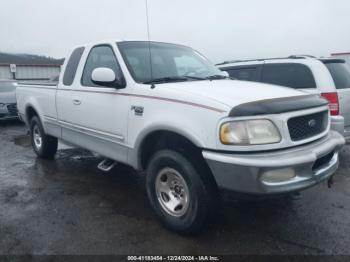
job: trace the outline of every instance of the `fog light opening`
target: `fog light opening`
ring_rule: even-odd
[[[292,179],[296,176],[294,170],[290,168],[282,168],[284,169],[279,169],[268,171],[263,173],[262,177],[262,181],[266,183],[278,183],[285,182]]]

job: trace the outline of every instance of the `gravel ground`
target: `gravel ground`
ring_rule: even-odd
[[[0,254],[193,254],[300,254],[350,254],[350,145],[345,146],[341,154],[341,165],[335,176],[334,186],[329,190],[325,183],[305,191],[297,198],[251,201],[225,202],[218,216],[218,222],[210,227],[201,234],[193,237],[184,237],[165,230],[154,217],[149,207],[144,189],[142,176],[126,166],[118,165],[111,173],[103,173],[96,168],[99,158],[84,150],[61,147],[54,161],[44,161],[36,158],[29,144],[26,127],[17,122],[0,122]]]

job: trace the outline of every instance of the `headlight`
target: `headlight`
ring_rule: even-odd
[[[279,132],[274,124],[269,120],[251,120],[237,121],[227,122],[222,125],[220,129],[220,139],[223,144],[242,145],[249,145],[268,144],[277,143],[281,141],[281,137]]]

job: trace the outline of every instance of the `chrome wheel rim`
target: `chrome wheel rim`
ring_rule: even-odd
[[[179,172],[174,169],[170,168],[163,168],[158,174],[156,178],[156,183],[155,187],[158,201],[164,210],[169,214],[176,217],[183,216],[186,212],[189,206],[189,200],[190,202],[188,186],[186,182]]]
[[[36,124],[33,128],[33,140],[36,148],[39,149],[41,148],[42,144],[42,138],[39,127]]]

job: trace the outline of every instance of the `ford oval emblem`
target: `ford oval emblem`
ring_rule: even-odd
[[[317,122],[316,121],[315,119],[312,119],[308,121],[308,126],[311,128],[315,127]]]

